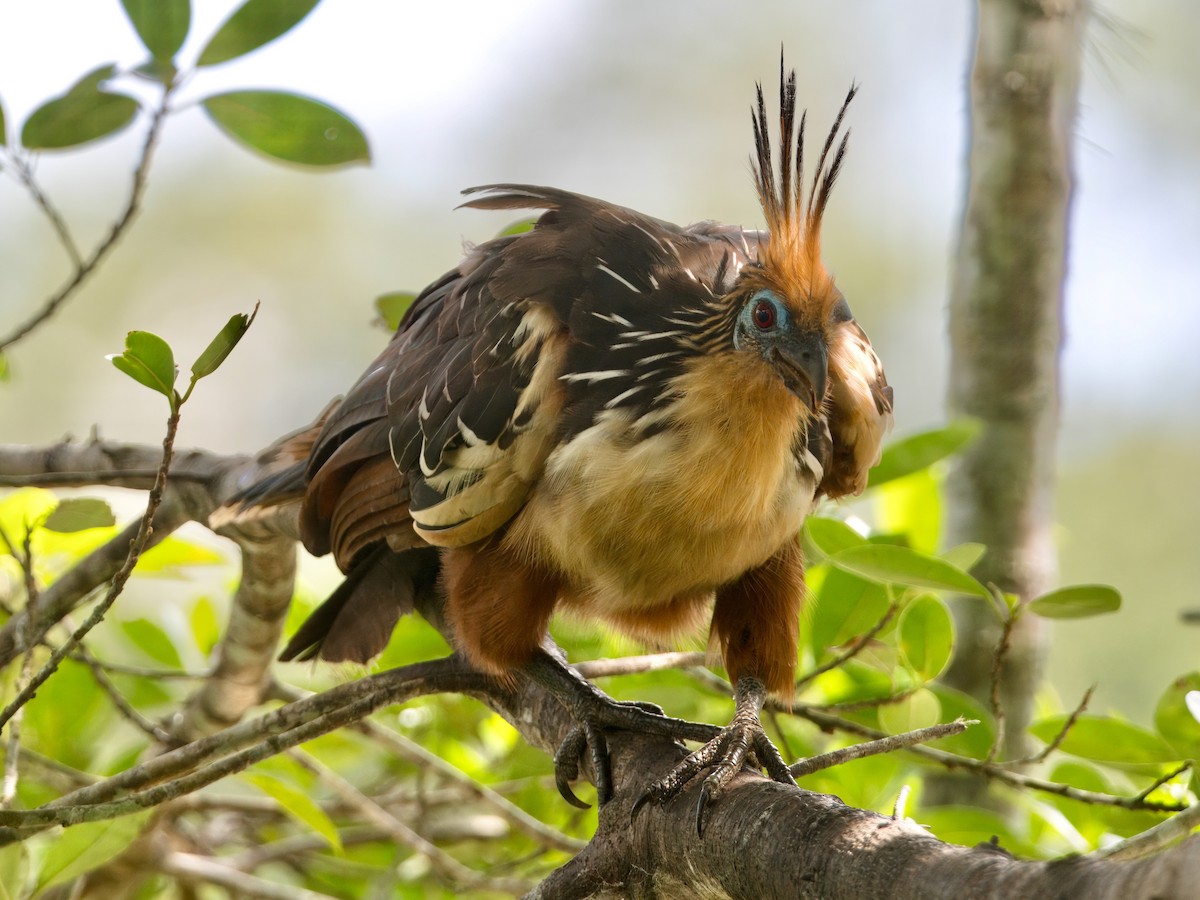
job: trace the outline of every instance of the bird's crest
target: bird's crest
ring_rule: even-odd
[[[837,143],[847,108],[857,92],[857,86],[852,85],[838,113],[817,160],[816,173],[806,196],[804,181],[804,137],[806,113],[802,112],[796,128],[796,72],[785,73],[781,56],[780,79],[780,137],[781,147],[778,184],[770,143],[769,128],[761,83],[757,87],[757,107],[752,113],[756,150],[752,168],[770,236],[760,255],[761,266],[782,282],[781,287],[796,287],[810,294],[824,293],[815,282],[827,279],[820,262],[820,228],[829,197],[844,160],[849,134],[848,129]],[[793,133],[795,137],[793,162]]]

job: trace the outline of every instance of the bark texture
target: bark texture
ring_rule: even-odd
[[[1051,587],[1057,570],[1051,528],[1059,394],[1059,358],[1062,336],[1062,301],[1072,184],[1072,145],[1077,106],[1085,6],[1082,0],[980,0],[971,81],[969,178],[950,298],[951,371],[948,404],[951,416],[971,416],[983,422],[983,434],[958,460],[949,480],[947,544],[980,541],[989,548],[975,575],[1027,600]],[[1026,616],[1015,628],[1003,673],[1002,703],[1007,720],[1006,753],[1021,757],[1034,691],[1041,678],[1044,637],[1035,616]],[[958,647],[945,681],[987,703],[999,628],[993,611],[978,603],[958,603]]]

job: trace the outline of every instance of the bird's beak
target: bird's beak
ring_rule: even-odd
[[[825,397],[827,380],[828,352],[824,338],[818,334],[799,334],[779,342],[771,349],[771,361],[787,387],[814,411],[818,410]]]

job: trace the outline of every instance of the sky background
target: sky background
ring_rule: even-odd
[[[544,183],[592,194],[680,223],[712,218],[757,227],[761,221],[749,175],[749,108],[756,80],[774,90],[782,42],[816,133],[823,133],[852,80],[863,86],[850,114],[851,150],[825,225],[826,260],[884,361],[896,392],[898,437],[944,422],[947,282],[963,188],[972,5],[941,0],[757,3],[510,0],[504,3],[325,0],[297,30],[252,55],[197,74],[168,124],[140,219],[106,267],[55,321],[12,351],[13,382],[0,388],[0,442],[43,443],[96,428],[109,439],[158,442],[164,410],[103,361],[133,327],[161,333],[187,362],[231,314],[263,303],[258,322],[218,376],[205,382],[187,408],[180,442],[221,451],[252,451],[302,424],[354,381],[387,337],[372,324],[374,296],[397,289],[417,290],[457,262],[463,241],[484,241],[515,216],[454,209],[464,186],[500,181]],[[1066,298],[1060,510],[1063,580],[1114,582],[1127,596],[1118,616],[1059,628],[1053,672],[1066,695],[1101,680],[1100,700],[1144,721],[1170,677],[1197,666],[1196,632],[1178,625],[1178,610],[1200,606],[1197,497],[1200,493],[1200,302],[1200,62],[1194,43],[1198,15],[1188,0],[1112,0],[1089,25],[1076,153],[1077,182]],[[117,0],[0,0],[0,97],[12,135],[32,109],[99,64],[137,65],[144,53]],[[374,165],[321,174],[265,162],[225,139],[192,101],[240,86],[284,88],[322,98],[356,119],[371,141]],[[144,119],[123,134],[76,151],[44,155],[37,174],[87,247],[100,237],[122,202],[144,127]],[[47,225],[14,182],[0,173],[0,331],[25,318],[62,280],[66,262]],[[223,0],[196,0],[185,64],[237,4]]]

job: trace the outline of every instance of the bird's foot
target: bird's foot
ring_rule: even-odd
[[[698,836],[703,834],[707,807],[745,765],[764,770],[774,781],[795,786],[796,782],[778,750],[767,736],[760,722],[759,715],[767,691],[759,679],[742,677],[735,688],[736,712],[731,723],[703,746],[680,762],[671,772],[648,788],[633,805],[631,817],[647,802],[661,803],[674,797],[702,770],[712,768],[701,785],[696,805],[695,820]]]
[[[614,730],[624,730],[665,736],[681,740],[706,740],[712,736],[712,727],[666,716],[661,708],[652,703],[616,701],[578,674],[574,669],[547,653],[539,655],[527,668],[529,675],[549,689],[571,712],[576,724],[569,732],[554,756],[556,786],[565,800],[578,808],[588,808],[589,804],[579,799],[569,785],[579,777],[581,765],[585,758],[590,762],[599,802],[605,804],[613,795],[613,786],[607,732]]]

